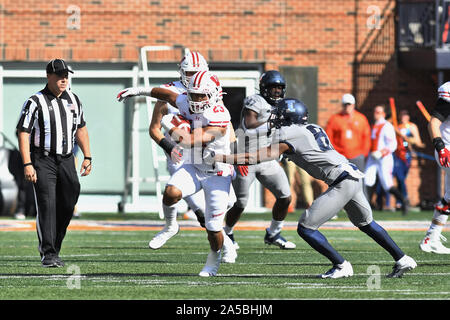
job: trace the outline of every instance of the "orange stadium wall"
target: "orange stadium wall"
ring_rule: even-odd
[[[396,97],[398,108],[408,108],[428,147],[421,152],[432,154],[425,121],[415,106],[415,101],[421,99],[429,109],[433,104],[436,87],[436,74],[399,68],[396,61],[395,40],[395,11],[396,1],[388,0],[223,0],[208,1],[154,0],[93,0],[75,1],[71,0],[49,1],[23,0],[18,1],[4,0],[0,3],[1,14],[0,27],[0,61],[46,61],[58,57],[74,62],[138,62],[138,48],[149,45],[167,45],[198,50],[203,53],[210,63],[221,62],[262,63],[266,70],[289,66],[318,67],[318,99],[317,122],[324,127],[330,115],[340,110],[340,98],[344,93],[351,92],[356,96],[358,108],[370,118],[375,105],[381,103],[387,104],[390,96]],[[414,161],[407,181],[412,205],[417,205],[424,199],[436,200],[436,165],[433,161],[419,159]],[[169,52],[153,58],[163,62],[174,62],[180,55]],[[327,187],[322,184],[315,182],[316,196]],[[266,205],[270,207],[274,199],[266,192]],[[373,15],[378,11],[381,15],[379,20]],[[373,66],[368,70],[364,70],[364,66]],[[380,54],[380,40],[383,49]]]

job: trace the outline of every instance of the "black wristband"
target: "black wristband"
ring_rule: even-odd
[[[92,161],[92,157],[84,157],[84,160],[87,160]]]
[[[33,165],[32,162],[27,163],[23,164],[24,169],[26,166]]]
[[[435,148],[437,151],[438,152],[443,149],[445,148],[445,144],[442,139],[443,138],[438,137],[433,139],[433,144]]]
[[[172,142],[166,138],[164,138],[160,141],[159,146],[170,155],[172,150],[176,145],[174,142]]]

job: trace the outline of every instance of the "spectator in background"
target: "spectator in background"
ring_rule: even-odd
[[[365,174],[365,182],[366,188],[374,187],[377,177],[378,177],[383,189],[396,197],[402,204],[402,214],[406,216],[408,209],[408,205],[407,201],[398,189],[394,187],[393,178],[393,168],[394,164],[393,155],[397,147],[396,133],[394,127],[390,122],[386,120],[385,106],[379,105],[374,108],[374,123],[371,134],[371,152],[368,158]],[[366,192],[369,200],[370,200],[370,193]]]
[[[399,113],[399,118],[400,122],[396,131],[397,135],[397,148],[394,154],[394,168],[393,172],[394,176],[397,180],[398,188],[406,200],[408,196],[406,184],[406,180],[411,164],[413,146],[420,148],[424,148],[425,146],[421,139],[417,125],[410,121],[410,116],[407,110],[401,110]],[[397,202],[397,206],[398,208],[401,204]]]
[[[365,169],[365,160],[368,155],[370,148],[370,126],[366,117],[355,108],[355,99],[353,95],[347,93],[342,96],[342,111],[334,115],[330,118],[326,127],[326,132],[334,148],[362,171]]]

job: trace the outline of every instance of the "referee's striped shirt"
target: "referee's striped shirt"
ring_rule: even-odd
[[[45,88],[29,98],[23,105],[21,115],[17,126],[18,132],[26,132],[30,133],[30,145],[43,151],[47,151],[51,154],[64,155],[71,154],[74,147],[75,135],[77,129],[85,126],[85,122],[82,105],[79,99],[74,93],[69,90],[64,91],[58,98],[46,86]]]

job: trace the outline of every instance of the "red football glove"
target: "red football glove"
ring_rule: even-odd
[[[243,176],[247,176],[248,174],[248,166],[246,165],[239,165],[237,166],[239,173]]]
[[[439,163],[440,161],[441,166],[446,167],[450,167],[450,152],[447,148],[443,148],[438,152],[439,158]]]

